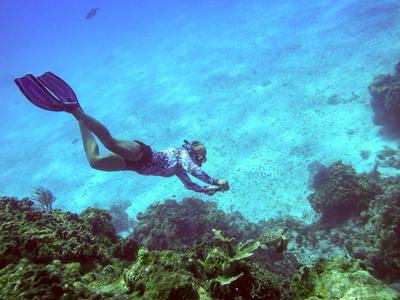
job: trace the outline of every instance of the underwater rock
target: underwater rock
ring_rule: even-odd
[[[62,264],[60,261],[56,260],[51,264],[46,265],[34,264],[25,259],[21,259],[17,264],[11,264],[0,270],[0,299],[97,299],[101,300],[110,299],[128,299],[124,296],[124,292],[118,293],[115,291],[121,291],[116,284],[108,291],[101,291],[101,282],[91,283],[97,285],[92,289],[84,280],[80,273],[81,268],[79,263]]]
[[[239,276],[231,276],[224,281],[220,278],[211,280],[210,287],[210,294],[213,299],[222,299],[226,300],[233,299],[248,299],[271,300],[281,300],[290,299],[289,294],[289,289],[284,287],[273,273],[270,272],[253,263],[248,263],[241,265]]]
[[[394,75],[380,75],[375,78],[372,84],[368,88],[370,95],[372,96],[371,101],[371,105],[374,112],[374,123],[378,125],[382,125],[389,128],[396,130],[400,128],[400,77],[398,72]]]
[[[115,257],[116,257],[122,260],[130,262],[135,260],[136,259],[139,246],[136,241],[130,238],[125,238],[127,239],[120,239],[118,243],[115,248],[114,253]]]
[[[125,271],[124,280],[131,296],[146,299],[199,299],[200,295],[206,299],[287,299],[288,294],[278,277],[249,260],[261,244],[257,241],[250,240],[243,242],[235,243],[233,239],[224,237],[220,230],[214,230],[214,234],[220,246],[209,247],[208,243],[203,251],[196,251],[196,247],[183,253],[177,253],[168,250],[158,251],[150,251],[143,248],[139,250],[138,257],[134,264]],[[204,256],[197,253],[207,252]]]
[[[33,206],[33,202],[28,199],[17,200],[16,198],[0,197],[0,268],[10,263],[17,263],[20,258],[26,258],[35,263],[49,263],[55,259],[65,262],[79,262],[83,264],[90,264],[96,262],[107,264],[113,256],[115,248],[118,244],[119,238],[116,234],[109,214],[104,210],[88,208],[79,215],[55,210],[48,212],[39,210]]]
[[[200,241],[194,240],[193,246],[185,251],[179,246],[180,252],[138,250],[139,244],[131,238],[123,239],[117,236],[111,222],[111,217],[105,210],[90,208],[86,209],[79,215],[57,210],[42,211],[34,207],[33,202],[28,199],[19,199],[3,197],[0,201],[0,285],[5,288],[0,290],[0,298],[11,299],[87,299],[200,299],[286,299],[287,291],[278,277],[249,260],[261,244],[257,240],[242,240],[247,228],[252,235],[262,230],[255,224],[249,224],[238,214],[228,216],[217,210],[214,204],[191,199],[185,201],[181,213],[188,211],[188,207],[194,211],[199,207],[204,209],[199,220],[209,226],[221,223],[231,235],[242,237],[238,241],[224,237],[221,230],[214,230],[215,240],[211,238],[212,232],[199,235]],[[172,223],[170,218],[165,218],[167,229]],[[173,202],[166,204],[174,207],[179,204]],[[196,219],[195,213],[190,217]],[[160,228],[165,224],[159,222]]]
[[[373,268],[373,274],[381,279],[392,280],[400,280],[400,177],[387,178],[382,179],[381,186],[384,191],[384,193],[377,196],[374,200],[370,202],[368,210],[362,213],[353,223],[346,226],[346,230],[351,233],[344,242],[350,254],[354,257],[363,259],[365,263]]]
[[[57,270],[51,270],[45,266],[30,264],[27,260],[23,259],[16,265],[11,264],[0,270],[0,284],[1,288],[0,295],[6,299],[53,299],[59,299],[61,296],[66,294],[70,296],[74,296],[74,290],[70,288],[65,288],[62,276]]]
[[[308,165],[307,168],[309,173],[309,177],[308,186],[311,189],[318,189],[329,180],[328,176],[329,172],[328,173],[328,168],[322,164],[318,161],[314,161]]]
[[[212,229],[217,228],[220,230],[222,235],[236,240],[235,244],[251,239],[256,240],[265,232],[269,232],[276,227],[281,228],[286,224],[273,224],[276,222],[261,222],[257,224],[249,222],[240,213],[227,214],[218,209],[215,203],[211,202],[207,202],[194,198],[187,198],[179,203],[174,200],[168,200],[162,203],[152,205],[145,213],[138,215],[138,223],[134,231],[133,237],[138,243],[143,245],[151,250],[172,250],[180,252],[191,250],[200,259],[205,260],[210,251],[217,246],[216,241],[213,237],[213,233]],[[299,264],[296,258],[291,254],[277,254],[274,247],[270,249],[257,251],[254,256],[255,261],[268,270],[277,274],[282,281],[288,281],[296,270]],[[293,226],[289,223],[297,224],[293,219],[287,218],[288,226]]]
[[[342,257],[336,257],[326,261],[321,261],[311,268],[303,267],[293,278],[291,285],[291,289],[294,295],[294,300],[315,299],[327,300],[336,299],[367,299],[392,300],[399,299],[400,294],[375,278],[366,270],[365,265],[359,260],[355,260]]]
[[[112,223],[112,219],[110,214],[106,210],[95,208],[86,208],[78,217],[86,224],[90,225],[90,229],[93,234],[97,237],[102,240],[108,240],[114,243],[118,242],[118,237],[116,234],[115,229]]]
[[[104,210],[89,208],[85,210],[79,215],[57,210],[43,211],[35,207],[33,202],[27,198],[20,200],[14,198],[0,197],[0,299],[128,299],[125,295],[127,291],[122,279],[123,270],[136,256],[138,245],[133,240],[118,238],[111,222],[111,216]]]
[[[194,198],[184,198],[180,204],[173,200],[166,200],[165,202],[152,205],[143,213],[138,215],[138,223],[135,227],[133,237],[137,242],[152,250],[168,250],[183,251],[199,243],[206,242],[212,239],[212,229],[217,228],[221,230],[224,235],[241,240],[246,236],[246,239],[255,238],[260,235],[262,229],[255,224],[246,221],[242,215],[238,213],[229,215],[218,209],[215,203],[211,202],[207,202]]]
[[[393,149],[389,147],[385,146],[383,150],[379,151],[377,155],[376,164],[377,167],[382,167],[393,168],[399,170],[400,168],[400,151]]]
[[[371,268],[371,272],[375,277],[391,282],[400,280],[400,176],[394,177],[382,178],[375,178],[374,181],[379,187],[381,192],[368,202],[367,208],[360,213],[345,221],[334,226],[328,226],[318,223],[309,225],[301,224],[291,227],[288,231],[288,237],[296,244],[291,247],[295,253],[297,258],[304,264],[309,265],[318,259],[319,257],[328,259],[335,255],[346,255],[360,259]]]
[[[274,274],[251,262],[246,259],[249,255],[239,255],[245,253],[252,253],[255,249],[250,246],[246,248],[238,245],[233,253],[227,254],[228,250],[217,247],[210,250],[204,261],[196,257],[193,253],[189,252],[177,254],[171,251],[149,251],[143,248],[139,251],[137,261],[124,272],[124,278],[130,297],[148,299],[199,299],[201,294],[201,299],[288,299],[288,291]]]
[[[288,217],[282,217],[272,218],[266,221],[262,221],[258,223],[263,229],[263,233],[258,240],[262,243],[262,247],[255,253],[252,259],[264,268],[278,276],[281,281],[284,282],[288,282],[300,266],[298,258],[292,248],[296,245],[295,241],[300,236],[304,235],[304,232],[307,225],[303,222],[295,218],[287,216]],[[267,247],[264,243],[266,238],[265,234],[268,235],[268,245],[271,242],[278,242],[278,244]],[[283,252],[279,251],[281,246],[290,247],[290,249],[288,249]]]
[[[249,240],[244,242],[240,242],[234,247],[233,239],[224,237],[219,230],[214,230],[215,237],[222,242],[223,248],[217,247],[213,248],[208,254],[204,262],[204,266],[206,274],[210,283],[209,288],[211,296],[215,299],[286,299],[288,295],[277,277],[272,273],[264,269],[258,265],[247,260],[261,246],[261,242]]]
[[[335,280],[340,284],[349,284],[343,292],[346,297],[359,297],[358,293],[364,293],[360,299],[396,299],[377,292],[379,286],[383,292],[388,287],[373,278],[369,273],[390,283],[400,281],[400,177],[379,178],[356,174],[351,167],[336,163],[341,179],[350,177],[347,193],[353,193],[370,184],[378,191],[361,212],[334,226],[327,226],[319,222],[309,225],[290,217],[272,219],[255,224],[247,221],[239,214],[226,214],[216,208],[215,204],[192,198],[186,199],[181,203],[170,201],[155,205],[139,218],[140,228],[148,230],[145,220],[161,231],[144,238],[149,245],[159,245],[160,232],[169,238],[168,245],[175,243],[175,251],[150,251],[143,248],[133,238],[123,239],[116,235],[109,212],[99,209],[88,208],[79,215],[57,210],[41,212],[30,199],[0,198],[0,287],[0,299],[59,299],[197,299],[291,299],[290,278],[296,273],[291,285],[298,300],[318,295],[325,299],[336,299],[336,293],[342,292],[330,281]],[[178,236],[184,232],[178,217],[189,216],[182,224],[194,223],[198,228],[194,235]],[[260,248],[262,241],[266,246],[283,240],[290,240],[289,249],[283,253],[276,253],[276,247]],[[355,261],[342,258],[329,259],[333,254],[348,255],[359,259],[354,264],[359,267],[347,267]],[[317,263],[313,268],[311,264],[299,271],[299,261]],[[329,272],[334,268],[327,265],[331,260],[340,271]],[[367,298],[366,293],[382,298]],[[349,285],[359,287],[357,291]],[[328,258],[321,262],[320,257]]]
[[[368,245],[362,248],[372,248],[375,255],[371,255],[367,252],[365,254],[367,263],[373,267],[376,275],[380,278],[391,280],[400,280],[400,176],[396,177],[388,178],[382,180],[382,187],[385,193],[377,197],[370,205],[370,207],[363,218],[358,221],[358,225],[362,228],[361,232],[358,236],[354,244],[356,247],[358,243]]]
[[[131,230],[133,224],[133,220],[131,219],[126,211],[126,209],[132,204],[128,201],[120,201],[112,204],[109,210],[110,213],[112,217],[112,222],[114,226],[117,233],[128,232]]]
[[[241,272],[237,270],[239,270],[243,264],[243,260],[252,256],[257,249],[261,246],[261,243],[257,241],[248,240],[244,242],[239,242],[235,247],[233,243],[233,238],[228,239],[223,236],[222,235],[220,230],[213,230],[214,234],[216,238],[222,242],[223,250],[218,247],[214,248],[210,251],[206,257],[205,262],[205,268],[208,275],[212,276],[210,270],[215,270],[214,276],[217,276],[226,278],[230,278],[234,277],[236,279],[239,277]]]
[[[316,212],[321,213],[321,222],[327,224],[334,224],[342,222],[349,218],[350,216],[358,214],[362,210],[368,208],[368,202],[376,196],[380,191],[379,187],[365,174],[357,175],[354,169],[350,166],[343,164],[340,160],[328,168],[327,180],[318,186],[314,193],[308,197],[308,201]]]

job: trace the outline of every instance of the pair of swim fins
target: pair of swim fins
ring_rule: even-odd
[[[56,75],[50,72],[46,72],[40,76],[36,77],[31,74],[28,74],[14,80],[21,91],[29,101],[40,108],[51,111],[62,111],[71,112],[78,107],[80,108],[79,102],[74,91],[66,82]]]

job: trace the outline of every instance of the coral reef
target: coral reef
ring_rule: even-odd
[[[376,178],[356,174],[350,167],[339,164],[338,169],[351,177],[352,187],[359,187],[363,179],[369,182],[362,187],[370,187],[375,193],[358,214],[353,215],[335,227],[319,223],[308,225],[292,218],[277,218],[255,224],[247,221],[238,213],[226,214],[216,208],[216,204],[193,198],[184,199],[181,203],[170,200],[154,205],[139,217],[138,232],[133,238],[123,239],[116,234],[110,214],[105,210],[88,208],[79,215],[57,210],[45,211],[38,209],[31,200],[2,197],[0,203],[0,299],[13,299],[242,299],[383,299],[397,299],[398,293],[373,277],[374,276],[397,283],[400,279],[400,234],[400,177]],[[360,259],[354,260],[342,257],[328,258],[338,253]],[[288,250],[283,252],[277,250],[284,240]],[[300,269],[299,261],[309,264]]]
[[[315,192],[308,197],[308,201],[316,212],[321,213],[321,221],[325,223],[339,223],[358,213],[368,206],[368,202],[376,196],[380,191],[379,186],[376,185],[370,177],[365,174],[357,175],[354,169],[350,166],[344,164],[340,161],[332,164],[328,169],[327,179],[316,187]]]
[[[289,292],[289,288],[285,288],[274,274],[262,268],[258,265],[253,263],[247,263],[240,266],[240,276],[232,277],[225,281],[219,280],[212,280],[210,286],[210,295],[215,299],[262,299],[267,300],[290,299]]]
[[[261,246],[261,242],[249,240],[244,242],[240,242],[234,247],[232,238],[229,239],[224,237],[219,230],[213,230],[215,236],[223,245],[223,249],[217,247],[212,249],[208,254],[204,263],[206,273],[211,283],[209,288],[211,296],[216,299],[272,299],[288,299],[288,293],[275,275],[254,263],[249,263],[246,259],[252,256],[257,249]]]
[[[384,193],[377,196],[374,200],[370,202],[369,208],[361,214],[361,216],[346,226],[347,231],[352,232],[352,239],[346,239],[344,245],[351,255],[354,257],[362,259],[373,268],[375,275],[379,278],[383,278],[395,280],[400,280],[400,177],[394,177],[390,178],[382,179],[381,184]]]
[[[116,283],[107,289],[105,283],[100,279],[96,280],[94,272],[89,273],[85,276],[81,276],[80,271],[80,264],[76,263],[62,264],[58,259],[47,265],[41,264],[31,264],[27,259],[22,259],[16,264],[11,264],[0,270],[0,297],[5,297],[1,299],[100,299],[98,300],[112,299],[116,300],[127,299],[123,296],[126,291],[126,286]]]
[[[206,242],[212,240],[212,229],[217,228],[221,230],[225,236],[232,237],[240,240],[245,239],[255,238],[261,234],[261,228],[245,220],[243,216],[239,213],[227,215],[217,208],[215,202],[205,202],[195,198],[184,198],[180,204],[173,200],[167,200],[163,203],[158,203],[151,206],[145,212],[137,216],[139,223],[135,226],[133,236],[134,240],[152,250],[167,250],[183,251],[191,247],[196,243]]]
[[[365,204],[358,213],[353,215],[341,223],[334,226],[326,226],[318,223],[309,225],[299,224],[290,228],[288,235],[296,244],[294,248],[298,258],[304,263],[309,264],[321,257],[328,258],[334,255],[346,255],[363,260],[365,264],[371,267],[373,275],[381,279],[392,281],[400,281],[400,176],[381,178],[376,176],[364,179],[374,183],[369,185],[372,190],[363,195],[375,195],[372,199],[368,196]],[[329,194],[321,194],[319,198],[322,204],[324,200],[328,202],[332,201]],[[359,175],[352,173],[353,179],[349,179],[348,182],[365,175]],[[348,208],[345,204],[342,208],[338,207],[337,210]],[[354,188],[353,192],[358,191]],[[315,259],[310,260],[313,256]]]
[[[234,247],[232,238],[230,239],[223,237],[220,230],[213,229],[215,237],[223,243],[224,249],[216,248],[212,249],[208,254],[205,260],[206,268],[206,273],[214,277],[218,276],[215,280],[224,285],[231,283],[243,275],[240,271],[242,268],[242,261],[247,258],[253,255],[255,250],[256,250],[261,246],[261,242],[249,240],[245,242],[240,242]]]
[[[258,242],[241,243],[234,247],[229,239],[223,238],[219,231],[216,235],[227,246],[224,250],[218,247],[210,249],[205,260],[201,260],[191,251],[184,253],[176,253],[172,251],[150,251],[140,248],[137,261],[125,271],[124,280],[132,296],[147,299],[199,299],[201,295],[205,299],[288,299],[288,293],[275,275],[265,270],[256,264],[250,262],[246,259],[251,256],[258,246]]]
[[[10,299],[126,299],[127,290],[122,279],[123,270],[135,259],[138,246],[133,240],[118,238],[111,222],[111,216],[104,210],[89,208],[85,210],[79,215],[56,210],[44,211],[35,207],[33,202],[27,198],[20,200],[14,198],[0,197],[0,287],[0,298]]]
[[[151,206],[143,213],[137,216],[139,220],[134,231],[133,238],[139,243],[152,250],[171,250],[181,252],[186,251],[189,249],[196,252],[197,256],[203,259],[208,255],[208,251],[216,246],[212,229],[217,228],[220,230],[222,235],[231,238],[235,238],[236,241],[255,240],[261,237],[265,232],[269,232],[277,226],[269,222],[262,222],[258,224],[252,223],[244,219],[240,213],[235,212],[230,214],[226,214],[218,209],[214,202],[205,202],[195,198],[185,198],[179,204],[174,200],[167,200],[162,203],[158,203]],[[255,261],[268,270],[277,274],[283,281],[288,281],[295,271],[298,264],[297,259],[291,254],[285,255],[277,254],[275,248],[271,249],[261,249],[255,253]],[[278,228],[282,228],[282,224],[278,224]]]
[[[225,238],[220,230],[214,230],[215,240],[207,241],[202,234],[198,236],[200,242],[193,240],[193,247],[179,253],[171,251],[150,251],[142,248],[136,257],[138,246],[134,240],[119,238],[116,234],[109,214],[102,209],[88,208],[79,215],[56,210],[42,211],[34,207],[33,202],[28,199],[19,199],[3,197],[0,201],[0,219],[1,223],[0,240],[1,249],[0,270],[0,283],[3,287],[0,292],[0,297],[26,299],[128,299],[136,298],[141,299],[234,299],[286,299],[288,294],[286,290],[275,275],[249,260],[261,244],[257,241],[238,241],[233,242],[233,238]],[[224,222],[232,218],[217,210],[215,206],[190,198],[191,204],[210,208],[212,219],[220,212],[221,219],[216,223],[228,227]],[[240,221],[235,228],[240,228],[239,223],[244,221],[242,229],[256,227],[245,223],[244,218],[236,216]],[[214,253],[219,253],[218,259],[213,259]],[[212,229],[206,236],[212,236]],[[236,231],[232,235],[241,236]]]
[[[4,198],[0,199],[0,267],[13,263],[24,257],[35,263],[49,263],[56,258],[64,263],[75,261],[86,265],[97,262],[106,264],[111,260],[119,240],[111,223],[111,218],[107,212],[99,209],[88,208],[79,215],[60,211],[45,212],[34,208],[32,200],[26,199],[19,201],[14,198]]]
[[[198,289],[199,285],[198,281],[192,272],[200,268],[198,263],[192,258],[183,254],[177,254],[171,251],[156,251],[150,252],[145,249],[139,249],[138,258],[134,264],[124,272],[124,280],[130,293],[135,297],[141,297],[145,299],[199,299]]]
[[[380,75],[375,78],[368,88],[369,92],[372,96],[371,101],[371,105],[374,112],[374,123],[378,125],[382,125],[391,129],[395,129],[396,130],[400,128],[400,77],[398,73],[394,75]]]
[[[398,299],[399,295],[398,293],[370,275],[361,261],[349,259],[342,257],[335,257],[328,261],[321,261],[311,268],[303,267],[294,277],[291,284],[291,288],[294,295],[294,300],[315,299],[368,299],[393,300]]]
[[[322,164],[318,161],[314,161],[308,165],[307,169],[309,173],[309,178],[308,187],[311,189],[318,189],[329,180],[328,176],[329,174],[328,168]]]
[[[399,170],[400,168],[400,151],[393,149],[389,147],[385,146],[384,149],[378,152],[376,162],[376,167],[380,167],[393,168]]]

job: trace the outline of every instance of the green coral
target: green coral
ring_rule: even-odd
[[[137,298],[166,300],[169,299],[200,299],[197,290],[199,286],[193,274],[190,270],[197,268],[195,260],[185,255],[173,253],[172,251],[156,251],[150,252],[145,249],[140,249],[138,253],[138,257],[135,263],[126,270],[124,274],[124,280],[132,296]]]
[[[205,262],[197,258],[194,253],[189,251],[184,254],[180,254],[169,251],[150,251],[143,248],[139,250],[137,260],[124,272],[124,279],[131,297],[142,299],[189,299],[215,299],[286,299],[286,294],[281,284],[273,274],[246,260],[250,257],[259,246],[258,242],[251,241],[232,245],[232,239],[224,237],[219,230],[214,230],[216,237],[224,243],[226,247],[215,247],[209,250]]]
[[[135,259],[137,250],[137,244],[131,240],[119,238],[115,233],[109,214],[105,211],[97,209],[87,209],[79,215],[57,210],[45,211],[37,209],[29,199],[18,200],[14,198],[1,197],[0,205],[0,299],[111,299],[118,294],[120,300],[127,290],[122,279],[122,273],[128,262]]]
[[[111,218],[107,212],[102,210],[89,208],[84,211],[80,215],[54,210],[50,212],[40,211],[33,206],[33,202],[28,199],[18,200],[14,198],[2,197],[0,201],[0,268],[11,262],[17,262],[21,257],[25,257],[36,263],[48,263],[55,259],[59,259],[63,262],[71,262],[75,261],[87,264],[93,263],[97,261],[105,264],[109,263],[120,240],[116,234],[111,222]]]
[[[220,230],[213,229],[214,236],[223,243],[225,251],[215,250],[210,252],[207,256],[205,262],[206,266],[206,270],[211,269],[216,269],[220,268],[221,270],[214,272],[219,275],[217,281],[225,283],[229,281],[233,281],[240,277],[241,261],[253,255],[256,250],[261,246],[261,242],[249,240],[245,242],[240,242],[234,247],[232,238],[227,238],[223,236]],[[212,265],[217,261],[218,265]]]
[[[100,209],[88,208],[79,215],[55,210],[45,212],[37,209],[29,199],[1,198],[0,204],[0,298],[11,299],[233,299],[282,299],[283,288],[272,274],[247,260],[261,244],[252,240],[233,244],[233,239],[225,238],[220,231],[214,231],[222,247],[215,247],[213,240],[205,238],[193,248],[179,254],[171,251],[157,251],[151,252],[143,248],[138,251],[138,244],[131,239],[121,239],[116,235],[108,213]],[[193,200],[190,204],[199,205],[198,200]],[[204,236],[211,236],[211,229]],[[134,262],[128,267],[128,262]]]
[[[80,272],[82,271],[80,264],[76,263],[62,264],[58,259],[49,264],[34,264],[25,259],[21,259],[17,264],[11,264],[0,270],[0,299],[32,299],[36,300],[47,299],[97,299],[101,300],[110,299],[114,297],[120,297],[117,299],[127,299],[123,296],[126,291],[118,287],[118,282],[111,283],[108,289],[104,288],[105,284],[100,281],[96,282],[95,273],[89,273],[85,276],[81,276]],[[91,285],[86,281],[90,275]]]
[[[234,249],[232,244],[233,238],[225,238],[222,234],[220,230],[213,229],[213,232],[216,238],[223,242],[225,245],[227,254],[226,259],[231,262],[238,261],[249,257],[253,255],[256,250],[262,245],[259,241],[246,240],[248,241],[238,243],[235,249]]]
[[[211,250],[208,254],[204,263],[205,272],[211,280],[210,287],[210,294],[216,299],[235,299],[233,298],[244,299],[285,299],[286,295],[281,285],[275,275],[263,269],[256,264],[245,261],[262,245],[259,241],[248,240],[244,242],[239,242],[235,247],[233,244],[233,239],[224,237],[220,230],[213,229],[215,237],[223,243],[224,249],[217,247]]]
[[[213,299],[244,299],[281,300],[290,299],[288,289],[285,289],[282,284],[274,274],[262,268],[254,263],[248,262],[241,265],[241,273],[235,276],[227,277],[219,277],[210,281],[210,288],[209,286],[210,294]]]
[[[260,234],[258,225],[246,221],[240,213],[231,214],[229,215],[218,209],[216,203],[209,201],[205,201],[195,198],[185,198],[180,202],[169,199],[162,203],[157,203],[152,205],[143,213],[138,214],[137,218],[139,222],[135,227],[133,235],[134,240],[151,250],[171,250],[183,252],[199,243],[206,243],[212,239],[212,228],[219,228],[226,235],[231,236],[239,240],[257,237]]]
[[[291,283],[291,288],[294,294],[294,300],[319,299],[323,300],[346,299],[366,299],[395,300],[400,296],[397,292],[391,289],[383,283],[376,279],[366,270],[364,264],[359,260],[355,260],[342,257],[336,257],[328,261],[322,261],[318,263],[311,269],[304,267],[295,274]]]

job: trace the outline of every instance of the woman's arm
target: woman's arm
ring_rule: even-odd
[[[193,182],[189,177],[185,171],[183,171],[176,174],[176,175],[181,181],[187,189],[195,191],[200,193],[204,192],[205,187],[203,187]]]
[[[188,154],[181,156],[181,164],[183,171],[185,177],[191,182],[190,177],[185,173],[188,173],[198,179],[202,181],[211,185],[217,186],[219,188],[209,187],[203,187],[203,192],[211,195],[217,191],[225,191],[229,190],[229,183],[224,179],[215,179],[210,176],[204,171],[196,164],[192,160]]]
[[[191,175],[204,182],[209,184],[218,186],[218,179],[215,179],[211,177],[197,165],[191,160],[189,156],[186,156],[182,161],[182,166],[185,171]]]

